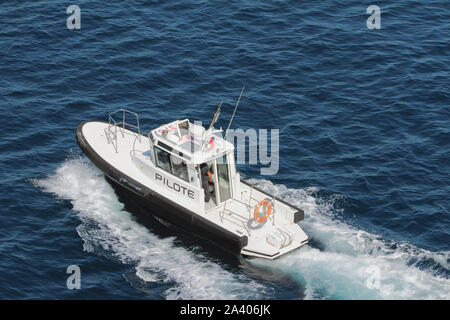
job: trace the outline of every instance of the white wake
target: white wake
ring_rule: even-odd
[[[273,185],[269,180],[256,179],[251,182],[269,192],[305,210],[305,220],[300,223],[309,236],[320,243],[322,250],[307,246],[273,261],[261,259],[249,260],[252,265],[292,277],[306,289],[306,298],[313,299],[450,299],[450,280],[430,270],[423,270],[415,263],[428,258],[445,270],[449,271],[449,252],[432,252],[404,243],[394,242],[355,228],[338,219],[332,205],[312,196],[314,189],[289,189],[282,185]],[[177,246],[173,238],[163,238],[159,237],[137,222],[124,208],[101,172],[94,168],[84,158],[68,159],[51,175],[46,178],[35,181],[36,185],[60,198],[69,200],[82,223],[77,230],[84,243],[84,250],[94,253],[97,248],[123,262],[136,266],[136,276],[146,282],[167,283],[171,287],[164,292],[167,299],[261,299],[270,298],[273,289],[241,273],[231,272],[219,264],[184,247]]]
[[[137,276],[145,282],[161,282],[170,284],[171,288],[165,291],[166,299],[260,299],[265,297],[266,288],[257,282],[241,274],[232,273],[214,262],[187,249],[174,244],[174,238],[161,238],[152,233],[144,226],[140,225],[118,200],[112,188],[105,180],[102,173],[89,165],[85,159],[69,159],[56,169],[55,173],[44,179],[36,180],[35,184],[62,199],[70,200],[76,213],[82,222],[77,230],[84,243],[84,250],[91,252],[100,247],[107,254],[114,256],[124,263],[135,265]]]
[[[400,243],[383,238],[355,228],[337,219],[335,210],[331,208],[334,201],[324,202],[310,195],[317,189],[289,189],[281,185],[273,185],[270,181],[255,179],[250,181],[265,190],[297,206],[305,211],[305,220],[300,224],[308,235],[319,242],[325,248],[321,250],[307,246],[275,261],[255,260],[254,264],[276,271],[290,274],[306,287],[307,298],[314,299],[450,299],[450,281],[446,276],[438,275],[432,270],[421,270],[416,261],[431,260],[445,270],[450,271],[449,258],[449,252],[432,252],[415,247],[407,243]]]

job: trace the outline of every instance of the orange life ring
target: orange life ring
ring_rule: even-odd
[[[272,200],[267,198],[265,199],[260,201],[256,206],[254,210],[254,218],[258,223],[262,223],[266,221],[270,215],[272,209],[272,205],[271,204]],[[260,206],[265,206],[267,207],[266,214],[262,217],[259,216],[259,210]]]

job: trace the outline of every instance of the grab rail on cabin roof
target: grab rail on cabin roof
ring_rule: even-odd
[[[120,109],[109,114],[108,119],[108,125],[107,134],[108,142],[109,144],[111,139],[117,154],[118,150],[117,131],[118,127],[121,132],[123,138],[125,133],[125,128],[137,129],[137,134],[141,143],[140,124],[138,114],[134,112],[124,109]],[[136,117],[136,124],[134,125],[126,122],[126,117],[127,113]],[[119,113],[122,113],[121,121],[117,122],[114,118],[114,116]],[[115,140],[115,145],[114,143]]]

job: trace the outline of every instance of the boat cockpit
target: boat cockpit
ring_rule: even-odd
[[[186,119],[160,126],[149,133],[150,148],[149,153],[154,155],[151,159],[154,165],[177,180],[180,179],[191,187],[202,191],[206,211],[216,207],[232,197],[237,191],[232,182],[234,176],[239,175],[236,170],[234,159],[234,146],[221,137],[222,130],[211,128],[207,130],[202,126],[191,122]]]

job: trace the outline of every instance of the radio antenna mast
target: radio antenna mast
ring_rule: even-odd
[[[238,106],[244,90],[245,86],[244,85],[241,91],[240,95],[237,102],[233,113],[231,118],[227,129],[225,133],[224,140],[226,139],[227,134],[232,122],[236,111]]]
[[[210,125],[208,129],[208,130],[212,128],[217,120],[220,114],[221,110],[221,108],[223,101],[218,105],[217,111],[214,113],[213,118],[210,123]]]

